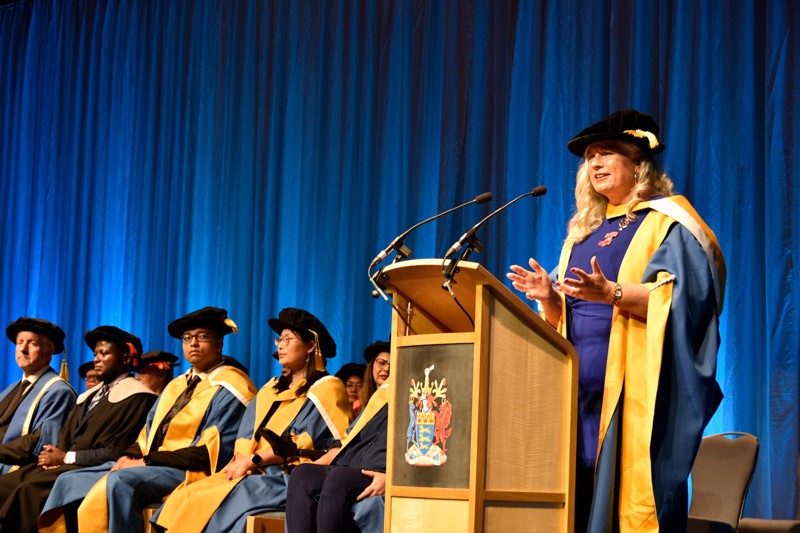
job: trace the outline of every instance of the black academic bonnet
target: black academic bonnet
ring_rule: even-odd
[[[143,350],[141,340],[135,335],[125,331],[117,327],[108,325],[103,325],[87,332],[84,337],[87,346],[94,351],[97,341],[104,341],[110,342],[118,346],[130,355],[132,367],[138,369],[141,362],[141,357]]]
[[[178,362],[179,358],[172,353],[161,350],[145,352],[142,356],[142,366],[146,366],[155,363],[165,363],[171,366]]]
[[[664,144],[658,140],[659,126],[651,115],[631,109],[615,112],[598,122],[587,127],[571,139],[567,145],[570,152],[579,157],[583,157],[586,149],[589,145],[597,142],[614,140],[632,143],[638,146],[648,154],[657,154],[663,152],[665,148]]]
[[[63,352],[65,348],[64,344],[65,334],[63,330],[57,325],[49,321],[42,319],[26,317],[20,317],[6,328],[7,337],[15,344],[17,335],[20,331],[28,331],[43,335],[49,339],[54,344],[54,354]]]
[[[80,378],[85,380],[87,375],[88,371],[94,369],[94,361],[90,361],[84,363],[79,366],[78,371]]]
[[[278,318],[271,318],[267,321],[269,325],[279,336],[284,329],[289,329],[296,332],[302,336],[305,341],[315,340],[314,332],[319,339],[318,346],[323,357],[328,359],[336,356],[337,345],[322,322],[311,313],[303,309],[291,308],[285,308],[280,311]]]
[[[234,332],[238,333],[238,328],[233,320],[229,319],[227,310],[214,307],[204,307],[204,308],[194,311],[175,320],[168,325],[168,332],[173,338],[181,339],[185,332],[191,330],[199,328],[206,328],[216,332],[221,337]]]
[[[379,353],[386,352],[391,352],[391,347],[390,342],[377,340],[375,342],[367,346],[364,351],[364,358],[368,363],[372,361]]]
[[[335,373],[335,377],[339,378],[341,381],[346,382],[349,377],[355,376],[361,378],[364,376],[366,369],[366,365],[351,362],[344,365]]]

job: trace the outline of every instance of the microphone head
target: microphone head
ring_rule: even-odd
[[[475,197],[473,201],[474,203],[479,204],[484,203],[490,201],[493,197],[492,193],[490,192],[485,192]]]
[[[530,193],[533,196],[542,196],[546,194],[547,193],[547,189],[544,185],[539,185],[532,189]]]

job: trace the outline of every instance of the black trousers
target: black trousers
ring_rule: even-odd
[[[301,533],[356,532],[360,531],[353,519],[352,507],[356,502],[356,498],[372,482],[372,478],[361,473],[361,469],[345,466],[330,466],[310,464],[304,464],[295,468],[290,476],[287,490],[286,519],[287,531]]]

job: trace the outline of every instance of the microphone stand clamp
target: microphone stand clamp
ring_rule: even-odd
[[[459,271],[458,266],[459,262],[468,260],[473,251],[478,253],[483,250],[484,245],[476,238],[474,233],[469,233],[465,238],[466,246],[460,256],[456,259],[452,259],[443,273],[445,281],[442,286],[442,288],[449,291],[451,282],[453,282],[455,276]]]

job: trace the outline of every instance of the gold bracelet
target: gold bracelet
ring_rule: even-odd
[[[622,289],[620,284],[616,282],[614,289],[612,298],[611,303],[612,306],[617,306],[622,297]]]

